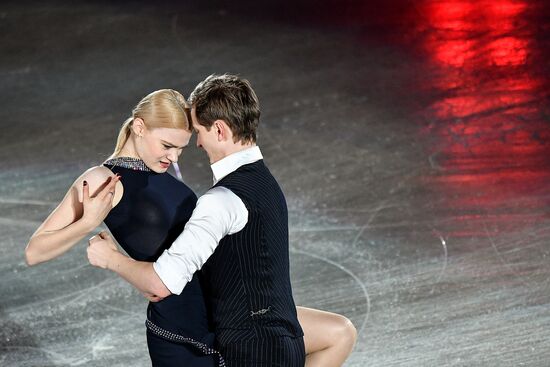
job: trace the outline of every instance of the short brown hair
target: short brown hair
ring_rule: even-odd
[[[209,76],[203,81],[199,83],[189,97],[189,101],[194,109],[198,122],[209,130],[215,120],[224,120],[230,128],[234,137],[234,142],[240,141],[256,143],[256,130],[259,124],[260,112],[260,108],[258,99],[248,80],[240,78],[237,76],[228,74],[218,75],[213,74]]]

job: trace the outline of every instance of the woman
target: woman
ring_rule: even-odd
[[[183,183],[174,178],[166,172],[171,163],[175,163],[192,135],[184,97],[172,90],[159,90],[143,98],[134,109],[132,115],[122,126],[114,153],[103,165],[91,168],[76,180],[63,200],[32,236],[26,250],[27,262],[31,265],[57,257],[69,249],[104,220],[118,242],[133,259],[153,262],[178,236],[191,215],[197,199],[193,192]],[[154,366],[214,366],[219,357],[212,349],[213,335],[208,329],[208,321],[198,272],[180,295],[173,295],[159,302],[151,302],[148,307],[148,318],[153,324],[184,337],[183,343],[173,343],[157,335],[149,329],[147,333],[149,352]],[[347,319],[339,315],[298,307],[298,317],[304,331],[304,339],[307,355],[306,366],[340,366],[352,350],[355,340],[355,329]]]

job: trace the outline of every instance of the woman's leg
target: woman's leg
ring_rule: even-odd
[[[300,324],[304,332],[304,340],[306,355],[306,367],[332,367],[341,366],[350,354],[355,344],[357,336],[357,332],[350,320],[343,316],[338,314],[302,307],[297,307],[297,313]]]

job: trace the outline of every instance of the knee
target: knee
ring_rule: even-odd
[[[338,339],[342,341],[342,343],[348,345],[351,349],[355,345],[357,338],[357,331],[355,327],[351,321],[347,317],[339,315],[338,320],[338,325],[337,329]]]

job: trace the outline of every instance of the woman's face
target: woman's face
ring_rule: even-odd
[[[136,149],[139,156],[150,169],[158,173],[166,172],[169,167],[172,163],[177,162],[178,158],[182,151],[188,144],[192,134],[191,132],[175,128],[145,128],[141,137],[137,137],[138,141],[136,145]]]

